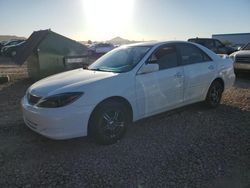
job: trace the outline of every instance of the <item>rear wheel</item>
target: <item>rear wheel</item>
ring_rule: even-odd
[[[120,139],[121,139],[125,132],[129,122],[128,113],[127,109],[124,106],[124,105],[118,102],[114,101],[109,101],[100,105],[94,112],[93,116],[91,117],[90,124],[90,135],[94,138],[96,142],[103,144],[112,144],[116,142]]]
[[[218,81],[214,81],[211,85],[208,91],[206,99],[206,103],[209,107],[213,108],[217,107],[220,103],[223,91],[223,85]]]

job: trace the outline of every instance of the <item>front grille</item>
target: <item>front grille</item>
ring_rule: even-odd
[[[236,55],[236,62],[243,63],[250,63],[250,56],[248,57],[247,57],[242,56],[244,57],[240,56],[237,57]]]
[[[36,96],[29,93],[28,94],[27,96],[29,104],[33,105],[37,103],[42,97]]]

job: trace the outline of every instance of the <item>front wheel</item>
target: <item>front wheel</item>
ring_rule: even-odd
[[[208,91],[206,99],[206,103],[209,107],[213,108],[217,107],[220,103],[223,91],[223,87],[221,83],[218,81],[214,81],[211,85]]]
[[[112,144],[116,142],[120,139],[121,139],[125,132],[127,128],[129,121],[127,109],[122,104],[115,101],[109,101],[102,104],[95,110],[93,115],[91,118],[89,128],[90,132],[90,136],[94,138],[96,142],[97,142],[101,144]]]

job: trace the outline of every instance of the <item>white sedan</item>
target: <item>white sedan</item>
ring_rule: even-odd
[[[90,135],[99,143],[108,144],[114,143],[123,136],[129,123],[146,117],[189,104],[201,101],[205,101],[209,107],[217,107],[220,102],[223,91],[233,85],[235,78],[232,59],[226,58],[223,59],[208,49],[198,44],[187,42],[177,41],[167,42],[144,43],[122,46],[113,50],[100,58],[86,69],[78,69],[51,76],[41,80],[32,85],[27,91],[22,100],[23,117],[26,125],[34,131],[40,134],[53,139],[65,139]]]

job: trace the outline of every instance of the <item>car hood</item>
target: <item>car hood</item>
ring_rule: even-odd
[[[82,87],[87,84],[104,79],[117,75],[117,73],[96,71],[86,70],[82,69],[78,69],[57,74],[43,79],[33,84],[28,90],[28,92],[32,93],[34,95],[45,97],[51,95],[60,93],[64,92],[81,91],[81,87]]]
[[[242,51],[238,51],[234,53],[233,54],[233,55],[240,56],[250,56],[250,50],[240,50]]]

